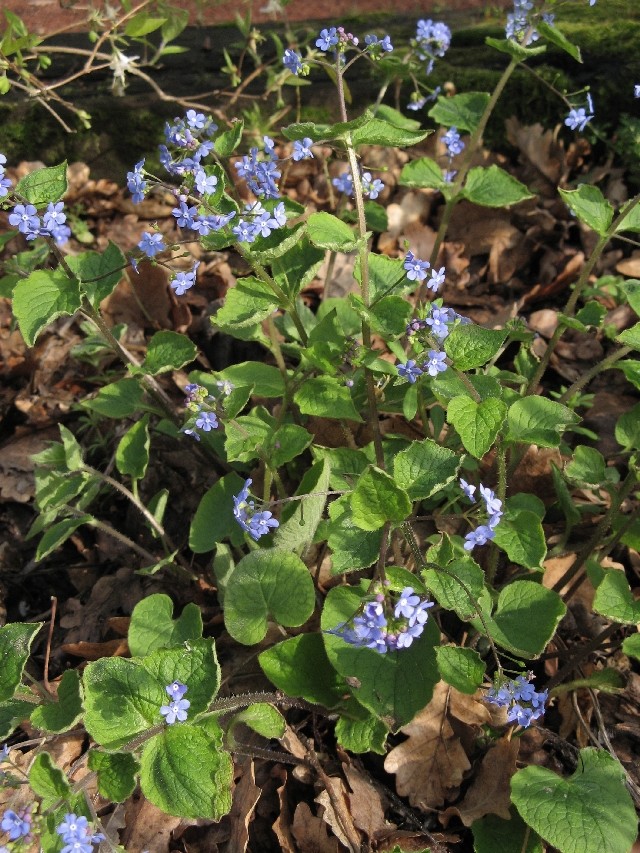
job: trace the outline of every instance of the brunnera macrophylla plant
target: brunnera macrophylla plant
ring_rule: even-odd
[[[344,78],[355,61],[387,63],[395,50],[388,36],[367,33],[362,40],[338,27],[324,28],[304,56],[294,45],[285,49],[281,61],[292,76],[323,66],[335,79],[340,113],[336,124],[295,123],[242,154],[242,122],[223,130],[195,108],[167,125],[159,156],[166,175],[153,175],[142,160],[127,174],[127,188],[136,204],[160,187],[174,196],[172,233],[151,226],[128,257],[112,242],[103,252],[67,253],[66,164],[36,170],[13,186],[1,166],[0,189],[12,228],[34,248],[22,254],[21,272],[5,276],[18,326],[29,346],[56,317],[80,314],[123,361],[123,374],[82,404],[89,411],[130,424],[114,449],[118,479],[91,466],[78,438],[61,424],[59,441],[36,457],[38,559],[44,559],[84,524],[129,545],[146,574],[167,570],[189,579],[191,555],[212,555],[226,631],[240,645],[263,644],[270,624],[278,625],[284,639],[259,652],[260,665],[277,692],[223,697],[215,641],[204,635],[200,608],[189,603],[176,619],[169,596],[154,593],[135,606],[127,636],[131,658],[104,658],[64,673],[54,697],[46,685],[25,683],[25,664],[41,624],[13,623],[0,628],[0,736],[6,739],[25,718],[43,737],[33,753],[18,741],[2,753],[3,782],[17,792],[0,822],[8,850],[38,839],[43,851],[92,850],[104,834],[92,795],[119,804],[139,786],[146,798],[170,815],[217,820],[231,809],[232,753],[244,748],[235,729],[240,721],[268,740],[283,738],[286,724],[281,709],[312,706],[335,721],[335,738],[346,751],[387,753],[387,740],[427,708],[440,681],[503,714],[484,734],[490,743],[538,723],[559,692],[575,689],[571,665],[549,680],[539,662],[567,610],[561,591],[586,567],[596,589],[593,611],[619,626],[635,626],[640,614],[624,574],[602,563],[630,523],[625,502],[637,489],[637,411],[621,416],[615,433],[624,461],[621,472],[581,440],[580,394],[598,372],[616,367],[640,389],[635,351],[640,350],[640,322],[617,336],[607,357],[552,400],[537,393],[550,358],[565,331],[601,329],[605,310],[589,293],[590,275],[612,238],[640,231],[639,196],[616,210],[597,187],[586,184],[557,191],[574,216],[597,236],[544,355],[536,357],[526,323],[515,319],[500,329],[483,328],[447,306],[447,272],[439,254],[455,204],[462,200],[486,207],[506,207],[532,198],[532,191],[499,166],[471,167],[495,103],[514,69],[551,43],[579,59],[579,50],[556,28],[550,11],[517,0],[503,40],[488,40],[509,62],[494,93],[467,92],[445,97],[417,85],[407,106],[416,114],[426,106],[446,152],[440,162],[424,156],[410,160],[399,175],[402,186],[438,191],[444,208],[431,257],[389,257],[376,251],[374,234],[387,214],[377,200],[384,185],[360,154],[366,145],[411,148],[433,132],[382,103],[351,117],[346,110]],[[141,260],[167,267],[177,298],[197,285],[198,265],[175,272],[182,244],[197,238],[209,252],[233,247],[251,270],[231,289],[213,321],[220,331],[263,346],[266,358],[212,373],[191,369],[183,400],[175,404],[161,377],[194,364],[197,349],[188,337],[168,330],[153,334],[142,362],[129,352],[123,330],[108,328],[99,303],[116,288],[124,269],[134,280]],[[519,820],[491,819],[514,849],[538,837],[563,852],[600,853],[603,836],[611,853],[627,853],[635,838],[635,817],[622,766],[608,750],[582,749],[575,774],[567,778],[533,765],[514,772],[510,789]],[[566,541],[582,516],[571,495],[579,486],[591,489],[600,503],[601,519],[553,589],[542,583],[548,549],[543,524],[547,509],[537,495],[513,491],[509,478],[531,446],[561,449],[568,464],[554,471],[557,505],[566,519]],[[225,471],[202,497],[185,540],[174,542],[163,526],[172,484],[145,504],[139,488],[151,463],[154,437],[161,433]],[[320,157],[320,144],[345,166],[333,181],[339,203],[314,213],[281,194],[279,182],[289,161]],[[353,255],[356,293],[324,300],[314,314],[299,297],[323,264],[341,254]],[[150,550],[97,516],[97,497],[109,488],[126,497],[141,515],[158,546]],[[64,774],[47,750],[49,740],[82,725],[91,742],[81,780]],[[409,51],[429,71],[450,45],[446,24],[421,20]],[[324,446],[310,427],[310,419],[338,422],[345,446]],[[582,130],[595,116],[590,98],[584,107],[568,102],[567,127]],[[413,440],[381,430],[381,415],[403,417],[421,437]],[[476,851],[495,850],[485,816],[472,825]],[[313,580],[325,552],[338,583],[327,592]],[[640,315],[640,281],[619,284],[629,306]],[[603,690],[620,684],[613,670],[579,681]],[[638,658],[638,634],[629,633],[623,651]],[[352,426],[367,423],[367,443],[357,444]],[[320,629],[304,630],[316,614]]]

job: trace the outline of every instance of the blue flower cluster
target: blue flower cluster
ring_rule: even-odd
[[[161,163],[170,175],[180,177],[184,183],[177,197],[178,204],[171,212],[179,227],[195,231],[201,236],[206,236],[211,232],[223,229],[235,215],[234,210],[227,215],[202,213],[197,206],[188,204],[189,195],[201,196],[204,200],[218,189],[218,176],[208,173],[202,162],[214,149],[214,141],[210,138],[218,128],[211,118],[192,109],[187,111],[184,118],[176,118],[173,125],[165,124],[165,143],[159,146]],[[134,203],[142,203],[149,189],[143,158],[127,175],[127,185]],[[166,248],[161,235],[145,232],[137,247],[148,257],[152,258]]]
[[[160,713],[165,718],[165,722],[169,725],[173,725],[177,721],[184,722],[187,718],[187,711],[190,706],[190,701],[183,698],[188,689],[187,686],[176,680],[164,688],[171,700],[168,705],[161,706]]]
[[[428,359],[419,367],[414,359],[410,359],[404,364],[401,363],[397,365],[398,374],[405,379],[411,384],[415,383],[418,377],[424,373],[434,377],[447,370],[446,357],[446,353],[435,350],[428,350]]]
[[[412,251],[408,251],[403,264],[404,269],[406,270],[407,278],[411,281],[423,282],[427,279],[427,275],[430,268],[430,263],[415,257]],[[427,288],[436,293],[440,287],[445,281],[445,268],[442,267],[438,270],[432,267],[429,280],[426,283]]]
[[[510,680],[492,688],[487,693],[485,699],[489,702],[508,709],[507,720],[516,723],[524,728],[528,727],[532,721],[542,716],[545,711],[545,704],[548,698],[548,691],[536,692],[531,682],[533,676],[530,672],[527,676],[519,676],[514,680]]]
[[[171,280],[170,285],[177,296],[181,296],[189,289],[195,285],[196,281],[196,272],[201,262],[195,261],[190,271],[185,271],[177,272]]]
[[[65,846],[62,848],[61,853],[92,853],[93,849],[93,845],[104,840],[105,836],[101,833],[93,833],[86,817],[77,815],[73,813],[67,813],[64,818],[61,824],[57,827],[56,832],[61,835]]]
[[[5,176],[5,167],[7,160],[4,154],[0,153],[0,198],[5,197],[8,193],[9,189],[12,185],[10,179]]]
[[[32,819],[28,808],[17,812],[11,809],[7,809],[3,814],[0,824],[1,829],[8,834],[10,841],[14,841],[20,838],[26,837],[30,832]]]
[[[465,536],[464,549],[470,552],[476,545],[482,546],[495,537],[495,529],[503,516],[502,502],[491,489],[480,484],[479,493],[484,502],[485,509],[488,517],[487,523],[479,526]],[[463,479],[459,479],[460,487],[467,498],[473,502],[475,498],[476,487],[468,483]]]
[[[350,620],[327,632],[339,636],[346,642],[357,647],[370,648],[382,654],[392,650],[407,648],[423,633],[428,617],[428,610],[435,604],[414,593],[413,587],[405,587],[394,603],[388,594],[378,593],[374,600],[366,603],[361,612]]]
[[[253,482],[249,477],[238,495],[233,496],[234,505],[233,514],[236,520],[243,530],[247,533],[256,541],[262,536],[270,533],[272,528],[277,528],[279,523],[268,510],[256,510],[254,501],[249,499],[249,488]]]
[[[70,228],[66,224],[66,215],[63,211],[64,206],[62,201],[56,203],[50,202],[41,220],[34,205],[30,204],[16,204],[9,216],[9,223],[18,229],[29,241],[41,237],[49,236],[53,238],[57,245],[62,245],[67,242],[71,234]]]
[[[369,171],[361,174],[361,185],[363,194],[373,200],[377,198],[384,189],[384,183],[379,179],[374,179]],[[353,177],[350,171],[346,171],[332,179],[332,183],[338,191],[343,193],[351,198],[354,193]]]
[[[218,399],[208,393],[207,389],[193,382],[185,387],[186,394],[185,405],[190,415],[186,425],[182,430],[186,435],[191,436],[199,441],[201,437],[198,431],[207,433],[218,428],[219,422],[215,409]],[[216,383],[220,389],[220,394],[227,397],[235,387],[228,381],[220,381]]]
[[[594,117],[594,109],[591,95],[587,92],[587,108],[581,107],[577,109],[571,109],[565,119],[564,124],[571,129],[583,132],[586,126]]]
[[[385,53],[389,53],[393,51],[393,47],[389,35],[385,35],[382,39],[379,39],[373,34],[366,35],[364,40],[367,47],[367,53],[374,59],[380,59]]]
[[[426,73],[431,74],[436,58],[444,57],[451,44],[451,31],[447,25],[441,22],[435,22],[430,19],[420,19],[417,23],[417,28],[414,43],[419,60],[427,62]]]
[[[243,156],[240,161],[234,164],[238,177],[244,178],[251,192],[258,198],[271,199],[276,199],[280,197],[280,193],[276,181],[281,175],[278,166],[278,159],[274,149],[274,142],[267,136],[263,136],[264,146],[261,158],[258,147],[252,147],[248,155]]]
[[[454,323],[465,324],[470,324],[472,320],[459,314],[450,308],[440,307],[432,302],[429,314],[425,319],[414,318],[407,324],[406,333],[409,336],[425,331],[432,335],[440,342],[446,339],[450,332],[450,328]],[[444,268],[437,272],[437,277],[444,276]],[[432,271],[432,278],[435,272]]]
[[[539,34],[535,27],[535,23],[539,16],[535,9],[534,0],[513,0],[514,6],[513,12],[508,14],[505,30],[506,38],[511,39],[525,46],[531,44],[539,39]],[[553,24],[555,17],[553,13],[543,12],[541,16],[544,23]]]
[[[245,204],[243,216],[232,229],[239,241],[251,243],[259,236],[268,237],[272,231],[285,226],[287,220],[284,202],[279,202],[272,212],[266,211],[260,202]]]

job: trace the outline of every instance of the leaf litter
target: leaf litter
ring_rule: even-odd
[[[465,827],[488,815],[509,819],[510,779],[517,767],[538,764],[562,774],[574,771],[575,747],[589,745],[588,727],[609,730],[612,745],[632,776],[636,765],[640,680],[624,655],[613,664],[623,669],[628,686],[617,693],[578,691],[576,701],[561,695],[545,722],[558,730],[533,728],[516,741],[502,737],[489,746],[482,741],[482,728],[500,723],[492,708],[440,682],[429,705],[397,734],[383,764],[369,758],[339,760],[325,719],[298,713],[296,726],[313,736],[325,772],[321,777],[303,764],[308,751],[293,726],[279,743],[283,761],[238,757],[232,811],[218,824],[169,818],[136,793],[104,823],[129,851],[220,851],[224,853],[277,849],[293,853],[341,853],[345,850],[458,849]],[[32,579],[57,596],[60,618],[54,633],[52,676],[82,660],[127,653],[125,620],[139,599],[162,588],[182,602],[191,596],[216,626],[215,583],[186,589],[167,577],[141,579],[125,564],[126,556],[104,537],[79,535],[35,567],[27,532],[33,517],[33,465],[29,458],[55,436],[57,422],[80,423],[76,406],[95,391],[94,366],[73,356],[83,336],[74,320],[57,321],[29,351],[12,325],[7,300],[0,300],[0,412],[4,425],[0,447],[0,536],[13,542],[0,555],[9,619],[41,617],[49,612],[42,595],[29,588]],[[558,323],[558,312],[581,268],[594,236],[576,224],[556,198],[553,185],[572,182],[590,166],[590,150],[583,139],[565,145],[555,131],[508,120],[506,134],[516,153],[513,163],[484,150],[478,163],[500,162],[538,195],[504,212],[462,203],[456,209],[437,263],[448,270],[448,301],[488,328],[523,315],[543,348]],[[234,251],[205,252],[194,242],[184,247],[193,257],[173,260],[177,266],[201,260],[198,288],[176,300],[163,269],[142,263],[137,275],[128,270],[102,308],[110,324],[126,324],[126,342],[142,359],[149,336],[161,328],[190,334],[202,348],[204,369],[224,350],[223,366],[245,360],[252,346],[217,334],[211,347],[209,317],[245,268]],[[115,182],[91,179],[88,165],[76,162],[69,167],[69,198],[80,208],[87,244],[103,250],[110,239],[126,251],[134,247],[149,221],[158,220],[161,231],[170,231],[172,200],[158,195],[134,207]],[[410,156],[439,156],[433,138],[409,154],[372,147],[363,154],[370,166],[385,169],[383,199],[387,204],[388,228],[374,238],[380,252],[399,258],[410,248],[420,257],[428,257],[434,242],[441,202],[436,191],[400,188],[396,177]],[[595,398],[583,424],[599,434],[598,446],[608,459],[618,446],[611,440],[615,419],[637,401],[615,374],[594,383]],[[570,382],[605,356],[608,342],[599,333],[570,331],[551,360],[550,383]],[[565,462],[557,451],[531,449],[513,474],[521,492],[533,492],[548,505],[554,500],[552,470]],[[208,488],[216,477],[167,448],[155,485],[170,477],[183,484],[184,510],[175,527],[186,526],[195,506],[189,496]],[[285,194],[313,209],[326,209],[331,187],[316,160],[291,164],[286,177]],[[326,295],[343,295],[353,290],[353,256],[341,255],[330,269],[326,262],[302,296],[312,308]],[[573,640],[588,639],[603,626],[589,608],[594,591],[587,580],[574,597],[563,627]],[[640,255],[617,248],[604,255],[598,272],[640,277]],[[64,767],[82,756],[82,743],[72,733],[46,746]],[[596,293],[618,333],[634,323],[633,313],[617,305],[605,289]],[[247,672],[253,689],[260,672],[230,655],[222,670],[240,693]],[[604,165],[598,175],[608,195],[618,203],[628,196],[621,175]],[[109,510],[123,527],[148,536],[117,499]],[[552,585],[572,558],[568,555],[548,561],[544,582]],[[327,447],[341,445],[344,437],[329,438],[335,425],[324,421],[313,427]],[[562,663],[562,648],[550,645],[546,671],[553,674]],[[99,424],[90,426],[94,442],[108,442],[110,434]],[[624,544],[624,557],[640,565],[637,550]],[[15,171],[18,178],[40,164],[22,163]],[[176,397],[183,382],[177,374],[168,390]],[[365,430],[353,439],[360,447],[367,439]],[[75,252],[88,248],[86,243],[71,243]],[[106,353],[101,368],[114,364]],[[344,169],[333,163],[330,175]]]

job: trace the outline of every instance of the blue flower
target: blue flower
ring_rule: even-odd
[[[292,74],[299,75],[303,70],[302,58],[297,52],[291,49],[286,49],[282,59],[284,65]]]
[[[438,271],[434,268],[431,269],[431,277],[427,283],[427,288],[431,289],[434,293],[438,291],[439,287],[445,282],[445,267],[441,267]]]
[[[166,247],[161,234],[156,232],[144,232],[138,244],[138,247],[147,257],[152,258],[157,254],[163,251]]]
[[[583,132],[587,123],[591,121],[594,117],[593,102],[590,94],[587,94],[587,106],[589,115],[583,106],[578,109],[571,109],[565,119],[564,124],[571,129]]]
[[[196,261],[190,271],[186,272],[177,272],[170,282],[171,286],[177,296],[181,296],[196,283],[196,272],[200,262]]]
[[[172,725],[177,721],[184,722],[187,718],[187,711],[190,706],[190,702],[183,698],[171,701],[168,705],[161,706],[160,710],[160,714],[165,717],[165,721],[168,725]]]
[[[435,603],[420,599],[411,587],[405,587],[399,595],[395,604],[382,593],[377,594],[374,600],[363,605],[362,612],[346,622],[326,632],[340,637],[350,645],[374,650],[381,654],[391,651],[409,647],[423,632],[428,618],[428,611]]]
[[[502,501],[496,497],[494,492],[481,484],[479,488],[480,494],[484,500],[487,513],[489,516],[489,525],[492,529],[496,527],[502,516]]]
[[[337,29],[334,26],[329,29],[325,29],[321,30],[320,35],[315,44],[321,51],[327,51],[338,43]]]
[[[17,227],[20,232],[28,237],[31,236],[39,236],[40,220],[37,214],[36,208],[30,204],[25,205],[21,204],[16,204],[13,211],[9,216],[9,222],[12,226]]]
[[[233,514],[236,520],[243,530],[247,533],[256,541],[262,536],[270,533],[271,529],[279,526],[279,522],[273,517],[271,512],[266,510],[260,511],[256,510],[254,501],[249,499],[249,488],[253,482],[249,477],[238,495],[233,496],[234,505]]]
[[[9,809],[4,812],[0,825],[3,831],[7,832],[11,841],[16,840],[29,834],[31,825],[31,817],[27,809],[17,814],[14,810]]]
[[[217,428],[219,424],[215,413],[211,412],[206,412],[202,411],[197,417],[195,423],[196,427],[206,432],[210,431]]]
[[[493,529],[486,525],[481,525],[474,531],[469,532],[465,537],[464,548],[465,550],[470,551],[477,545],[482,546],[491,540],[495,537],[495,533]]]
[[[442,140],[446,147],[450,157],[460,154],[464,150],[465,146],[455,126],[453,126],[443,135]]]
[[[413,587],[405,587],[402,591],[394,609],[394,615],[397,619],[403,616],[410,620],[420,602],[420,597],[414,593]]]
[[[634,97],[636,98],[640,98],[640,84],[635,84],[634,87]]]
[[[406,379],[410,384],[414,384],[419,376],[422,375],[423,371],[416,363],[414,359],[410,359],[404,364],[401,363],[397,365],[398,374],[404,379]]]
[[[182,698],[188,690],[187,686],[175,679],[173,682],[165,687],[166,692],[172,700],[176,701]]]
[[[427,276],[427,272],[430,267],[429,262],[416,258],[412,252],[408,250],[403,266],[407,273],[407,278],[412,281],[423,281]]]
[[[460,478],[459,483],[460,487],[465,495],[470,501],[474,501],[474,494],[476,490],[476,486],[468,484],[464,479]]]
[[[87,817],[82,816],[78,816],[74,813],[66,813],[60,825],[56,828],[56,832],[63,837],[63,840],[67,843],[77,840],[82,840],[88,835],[89,829]]]
[[[189,206],[186,202],[186,198],[182,196],[178,207],[173,208],[172,215],[176,218],[176,222],[179,227],[190,229],[193,229],[198,213],[196,206]]]
[[[137,204],[144,200],[147,183],[144,179],[144,166],[145,160],[143,159],[135,165],[133,171],[127,172],[127,187],[132,196],[132,201]]]
[[[332,179],[333,185],[341,192],[349,196],[353,195],[353,179],[350,171],[347,171],[340,174],[339,176]]]
[[[206,123],[206,119],[205,115],[201,113],[197,113],[194,109],[189,109],[191,110],[187,110],[186,115],[187,124],[192,128],[197,129],[203,129]]]
[[[298,161],[305,159],[313,158],[313,154],[311,151],[310,147],[313,143],[313,139],[306,137],[301,140],[294,140],[293,145],[292,160]]]
[[[424,371],[428,373],[432,377],[436,377],[439,373],[447,370],[446,357],[446,353],[441,352],[434,350],[429,350],[428,354],[429,358],[422,366]]]
[[[207,175],[204,169],[199,169],[195,174],[195,186],[198,192],[199,193],[204,195],[213,193],[217,187],[218,179],[215,175]]]
[[[384,188],[383,182],[379,179],[372,179],[372,175],[368,172],[364,172],[362,176],[362,183],[363,193],[373,200],[377,198]]]
[[[485,697],[486,701],[501,707],[507,708],[507,721],[516,723],[525,728],[529,726],[533,720],[537,719],[543,715],[548,697],[548,691],[536,692],[531,682],[532,674],[518,676],[515,680],[509,680],[497,686],[495,685],[488,691]]]

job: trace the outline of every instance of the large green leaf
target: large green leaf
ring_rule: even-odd
[[[46,810],[60,800],[63,800],[71,794],[71,788],[63,771],[56,765],[48,752],[40,752],[35,758],[29,772],[29,784],[32,791],[42,799],[42,808]]]
[[[0,703],[11,699],[21,682],[24,669],[29,656],[32,642],[44,623],[39,622],[35,623],[10,623],[0,628]]]
[[[455,327],[447,337],[445,341],[444,349],[456,368],[465,371],[482,366],[498,353],[508,334],[506,330],[491,330],[472,324],[466,324]]]
[[[640,602],[634,598],[624,572],[614,569],[605,571],[602,579],[597,587],[593,603],[593,610],[597,613],[619,623],[633,625],[640,623]]]
[[[351,689],[359,702],[379,717],[383,717],[396,730],[407,723],[430,701],[434,687],[439,679],[434,647],[439,641],[439,630],[433,620],[428,620],[424,633],[408,648],[381,654],[371,649],[353,647],[338,636],[325,633],[325,643],[329,660],[339,674],[350,679]],[[333,629],[351,620],[358,610],[363,600],[364,593],[351,587],[339,587],[331,589],[324,604],[321,624],[324,631]]]
[[[442,169],[435,161],[428,157],[423,157],[406,164],[402,169],[399,179],[399,184],[413,188],[430,188],[439,189],[444,185]]]
[[[466,620],[478,612],[479,608],[478,601],[484,587],[484,573],[478,564],[469,556],[465,556],[447,564],[445,568],[437,569],[429,568],[422,571],[421,576],[427,588],[433,595],[442,608],[455,611],[461,619]]]
[[[223,538],[228,537],[239,544],[243,539],[242,531],[233,515],[233,496],[238,494],[243,486],[243,481],[235,472],[231,472],[216,482],[201,498],[191,524],[189,535],[189,546],[194,553],[205,553],[212,550]]]
[[[517,400],[510,406],[507,417],[508,431],[506,437],[508,441],[535,444],[542,447],[558,447],[562,434],[568,427],[576,425],[580,421],[580,417],[567,407],[543,397],[535,396],[528,396]]]
[[[143,479],[149,462],[150,438],[148,426],[149,414],[145,415],[125,432],[118,444],[115,457],[116,466],[120,474],[130,477],[135,480]]]
[[[351,496],[351,506],[354,524],[364,530],[371,531],[381,528],[386,523],[399,524],[407,518],[411,512],[411,502],[406,491],[396,484],[393,478],[380,469],[374,466],[370,467],[361,475]]]
[[[159,708],[169,702],[165,687],[176,680],[188,686],[187,698],[191,704],[188,712],[189,720],[206,710],[216,694],[220,683],[220,672],[212,639],[200,639],[172,649],[160,649],[141,659],[104,658],[88,665],[84,672],[85,706],[85,727],[96,742],[108,750],[118,749],[163,721]]]
[[[530,569],[543,569],[542,562],[545,558],[547,553],[546,538],[539,517],[532,511],[524,509],[506,512],[495,529],[495,543],[504,550],[512,562]]]
[[[279,301],[272,288],[262,281],[252,276],[247,276],[237,280],[236,285],[227,291],[224,304],[213,317],[214,324],[221,329],[232,333],[238,329],[249,327],[258,324],[270,316],[279,305]]]
[[[331,552],[332,571],[333,575],[365,568],[373,564],[378,557],[382,533],[381,529],[371,531],[365,530],[355,525],[351,508],[349,495],[345,495],[330,503],[329,508],[329,522],[322,528]]]
[[[67,190],[67,162],[66,160],[56,166],[40,168],[21,178],[16,187],[17,194],[24,197],[27,202],[37,207],[42,207],[51,202],[56,203],[63,197]]]
[[[13,291],[12,310],[17,320],[24,339],[28,346],[33,346],[37,338],[44,328],[60,316],[74,314],[81,306],[80,286],[77,280],[68,278],[61,270],[36,270],[26,278],[19,281]]]
[[[470,170],[465,183],[463,194],[467,200],[481,206],[496,207],[507,207],[511,205],[533,197],[533,195],[526,186],[495,164],[488,167],[477,167]]]
[[[304,382],[294,395],[294,400],[302,414],[338,419],[361,421],[362,419],[355,406],[349,389],[340,378],[328,376],[317,376]]]
[[[217,739],[209,736],[213,723],[210,723],[206,732],[201,728],[187,723],[168,727],[163,733],[152,738],[145,746],[141,758],[140,777],[143,793],[155,805],[166,813],[185,818],[219,820],[231,808],[231,792],[233,776],[233,767],[231,756],[222,749],[222,731]]]
[[[321,634],[312,633],[300,635],[286,640],[261,653],[259,657],[259,663],[266,675],[275,686],[289,696],[296,696],[328,708],[334,707],[340,703],[345,692],[345,682],[329,663]]]
[[[428,438],[421,441],[414,441],[406,449],[399,452],[394,459],[394,479],[397,485],[406,491],[411,500],[426,499],[442,489],[456,477],[461,463],[460,456],[452,451],[439,445],[434,441]]]
[[[44,703],[36,708],[31,715],[31,723],[39,730],[52,733],[60,733],[68,730],[77,723],[82,714],[82,696],[79,673],[75,670],[67,670],[63,674],[58,686],[57,701]]]
[[[352,141],[354,145],[364,144],[369,145],[379,145],[403,148],[418,144],[434,131],[428,130],[414,130],[401,127],[379,118],[373,118],[361,127],[354,130],[352,134]]]
[[[298,627],[308,620],[313,611],[315,603],[315,591],[309,570],[299,557],[282,549],[275,548],[254,551],[246,556],[236,565],[227,582],[224,615],[226,627],[232,637],[243,644],[252,645],[260,642],[266,634],[268,618],[272,618],[285,627]]]
[[[154,334],[148,344],[147,353],[142,365],[142,370],[146,373],[157,375],[179,369],[193,361],[197,355],[197,347],[187,336],[168,330],[162,330]]]
[[[599,188],[591,184],[581,184],[576,190],[558,190],[565,203],[575,214],[579,219],[602,236],[607,232],[612,222],[614,210],[612,206],[604,197]]]
[[[523,819],[547,842],[563,853],[629,853],[637,834],[637,818],[631,797],[625,783],[625,775],[620,763],[604,750],[588,748],[580,750],[580,761],[574,774],[566,779],[543,767],[531,765],[518,771],[511,779],[512,800]]]
[[[66,263],[80,282],[81,291],[85,294],[95,309],[99,308],[100,302],[111,294],[122,277],[127,263],[126,259],[120,248],[110,241],[104,252],[100,253],[93,251],[84,252],[77,255],[66,255]]]
[[[497,644],[526,659],[536,657],[543,652],[547,644],[551,640],[560,621],[566,613],[566,606],[558,594],[532,581],[520,580],[509,584],[501,590],[493,617],[485,613],[485,621],[492,637]],[[473,622],[479,630],[484,630],[479,620]]]
[[[186,605],[179,618],[173,619],[173,603],[168,595],[158,593],[145,597],[133,609],[128,634],[128,645],[132,657],[142,657],[158,649],[182,646],[186,642],[202,638],[203,623],[199,607],[191,602]]]
[[[459,691],[472,696],[482,684],[486,667],[479,654],[472,649],[453,646],[439,646],[436,650],[438,668],[442,679]]]
[[[430,110],[428,115],[441,125],[447,127],[454,126],[460,129],[472,132],[476,129],[489,102],[489,94],[482,92],[468,92],[449,97],[439,96],[436,103]]]
[[[327,498],[326,493],[329,487],[330,467],[330,462],[326,459],[313,464],[306,472],[296,491],[296,496],[301,496],[300,500],[294,502],[293,512],[282,522],[274,534],[273,541],[275,547],[283,548],[301,553],[304,548],[311,544],[323,515]]]
[[[307,232],[312,243],[317,247],[337,252],[350,252],[356,247],[357,238],[353,230],[345,223],[332,214],[325,212],[317,212],[310,215],[307,221]]]
[[[97,773],[97,779],[98,791],[103,798],[118,803],[124,802],[134,792],[139,765],[135,757],[130,753],[109,753],[91,749],[88,754],[88,763],[89,769]]]
[[[469,396],[459,396],[450,401],[447,408],[447,421],[453,425],[458,433],[465,449],[475,458],[480,459],[491,449],[506,417],[507,409],[505,403],[495,398],[490,398],[477,402]]]

